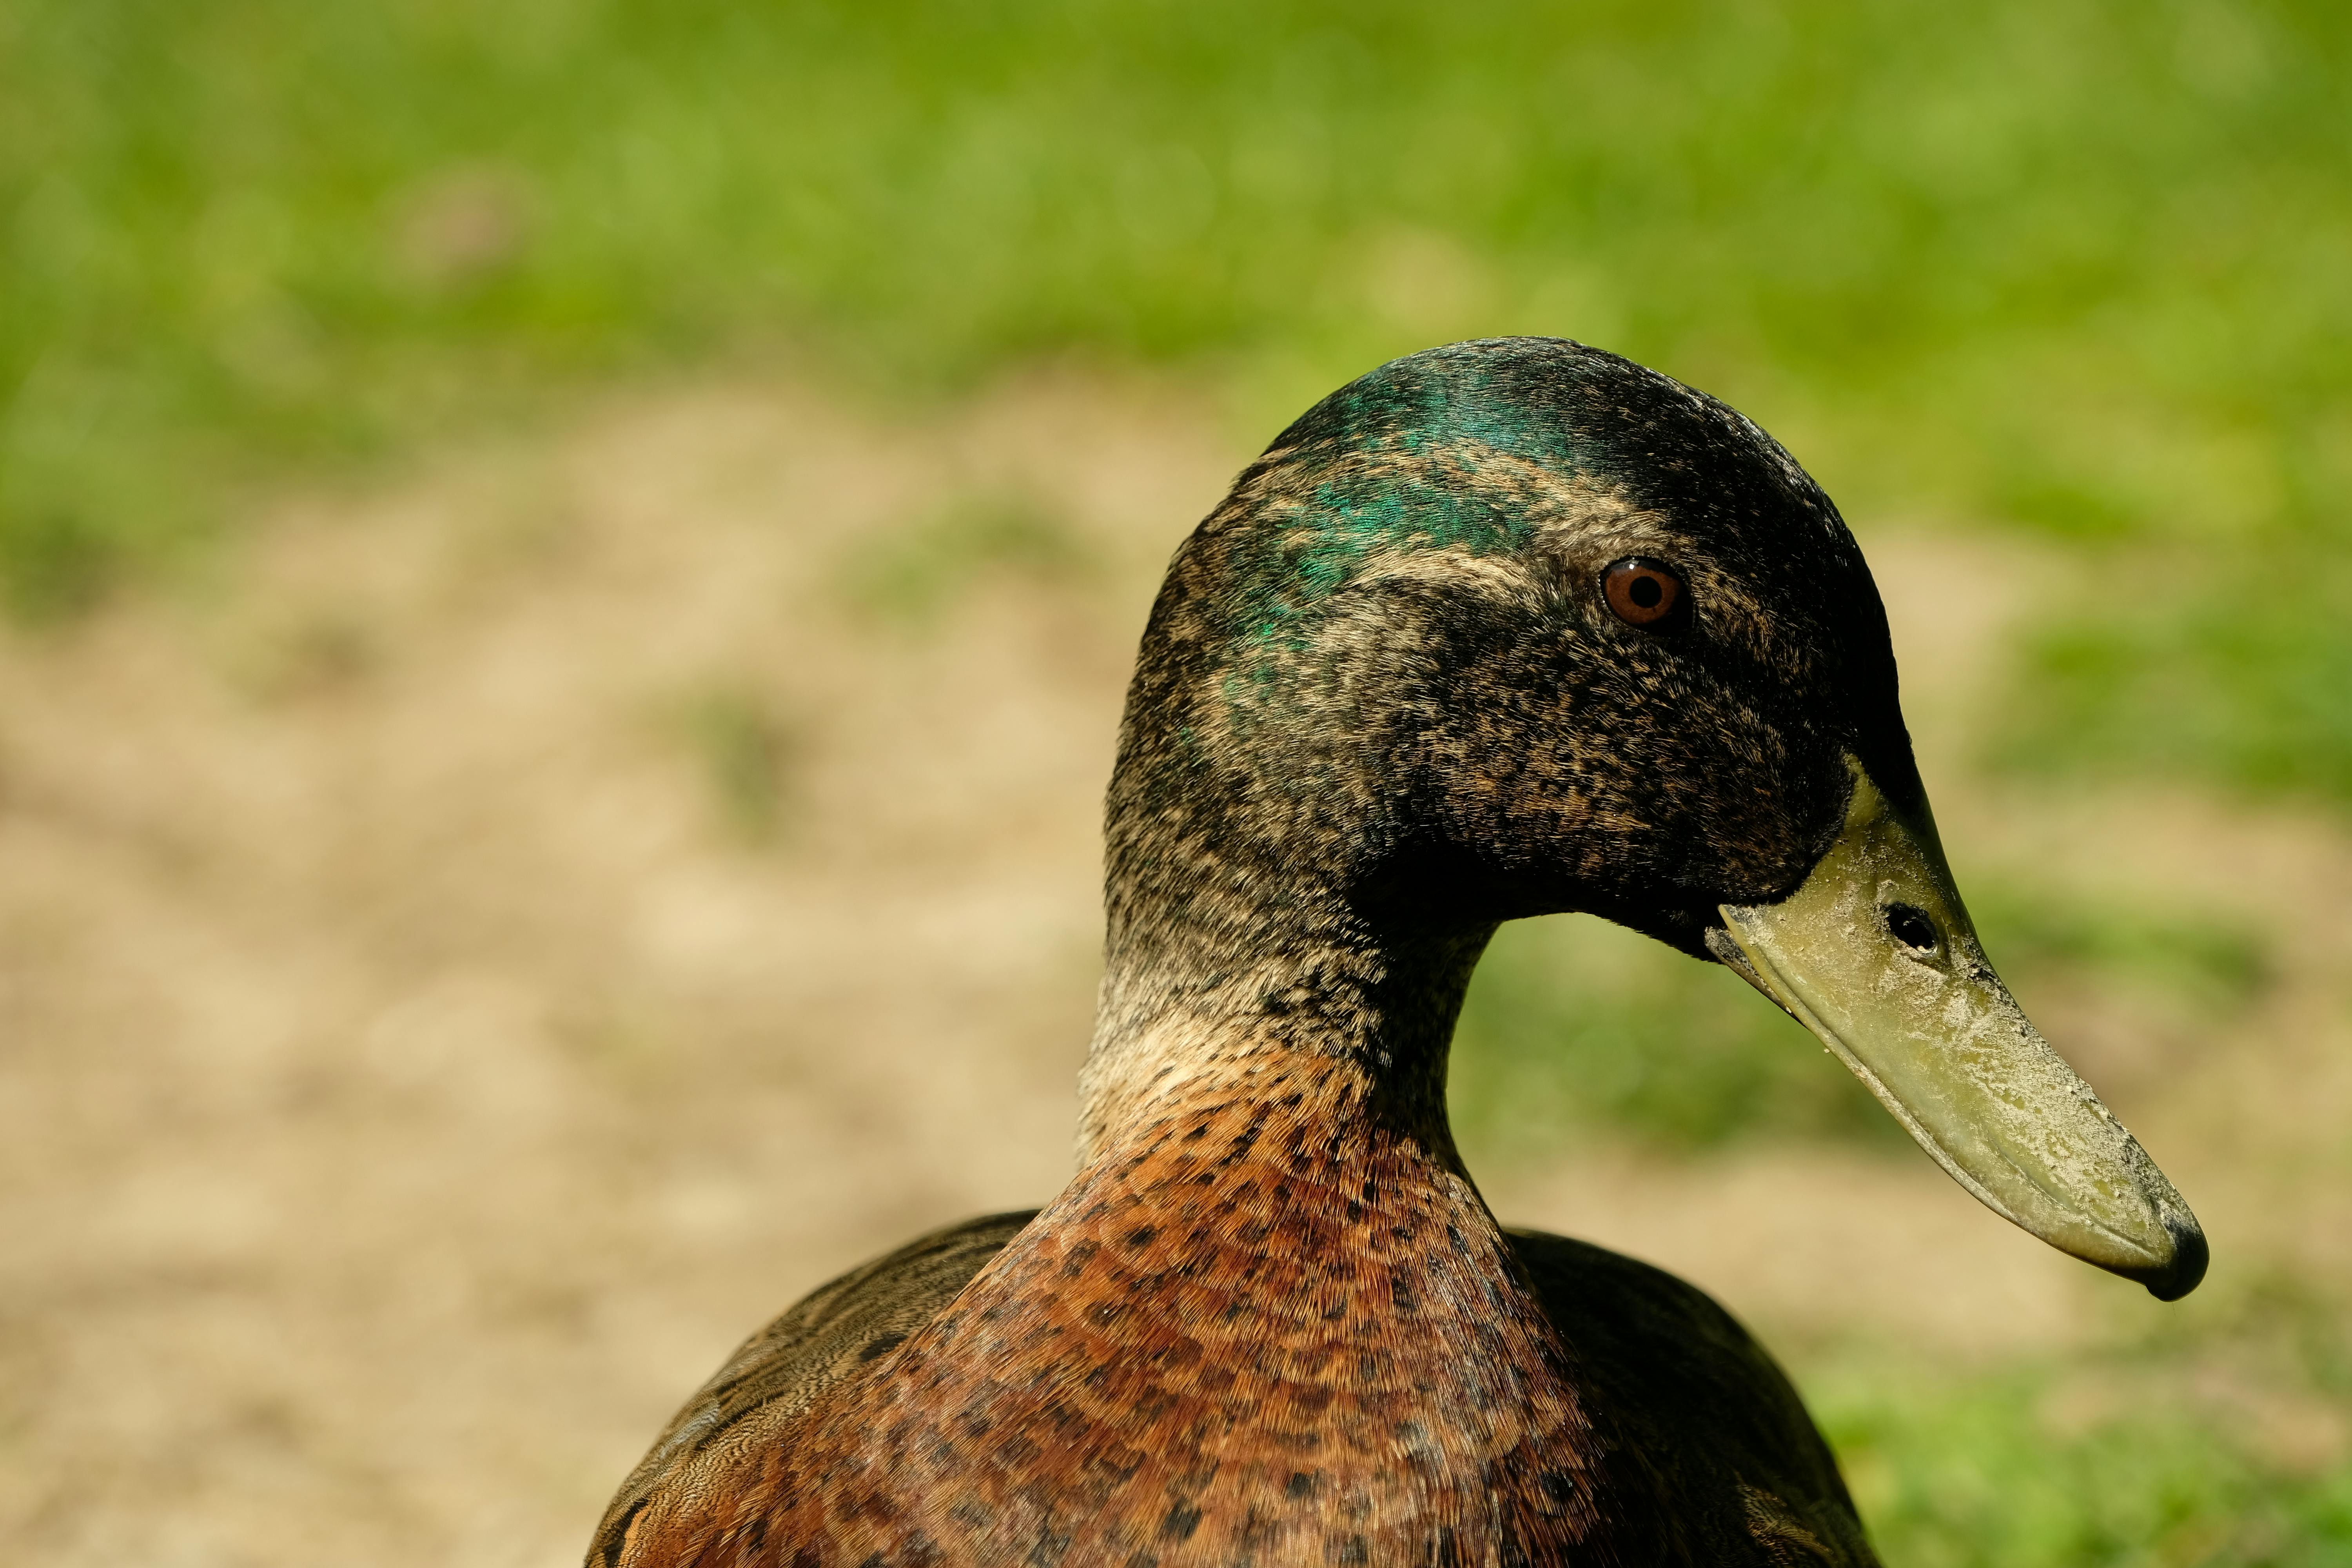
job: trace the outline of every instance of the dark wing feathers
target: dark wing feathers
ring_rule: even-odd
[[[1579,1379],[1623,1443],[1655,1468],[1669,1496],[1739,1498],[1746,1541],[1718,1542],[1719,1560],[1793,1564],[1865,1568],[1877,1563],[1861,1531],[1833,1457],[1784,1373],[1742,1326],[1705,1293],[1664,1271],[1590,1244],[1540,1232],[1513,1229],[1507,1233],[1545,1310],[1577,1364]]]

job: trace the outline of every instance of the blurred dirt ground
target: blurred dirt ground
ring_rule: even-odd
[[[1161,563],[1245,456],[1204,407],[1162,387],[1048,375],[917,421],[775,385],[645,393],[561,433],[443,455],[373,491],[285,503],[217,577],[0,647],[0,1524],[12,1560],[68,1566],[574,1563],[604,1500],[675,1405],[742,1335],[819,1279],[931,1224],[1047,1198],[1067,1174],[1073,1084],[1093,1002],[1098,803],[1128,665]],[[1922,527],[1864,531],[1897,625],[1913,721],[1957,866],[2025,866],[2047,886],[2227,909],[2265,931],[2281,966],[2259,1009],[2186,1057],[2078,1006],[2055,1028],[2207,1218],[2222,1289],[2235,1271],[2287,1268],[2339,1293],[2351,1268],[2351,844],[2336,826],[2152,792],[2024,795],[1967,768],[2007,621],[2063,597],[2060,566]],[[2052,1349],[2157,1308],[1990,1217],[1919,1158],[1764,1147],[1687,1163],[1591,1143],[1483,1176],[1505,1217],[1571,1230],[1677,1268],[1792,1351],[1864,1339],[1961,1359]],[[2332,1464],[2346,1435],[2300,1405],[2267,1417]]]

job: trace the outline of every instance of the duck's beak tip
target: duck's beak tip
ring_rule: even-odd
[[[2210,1248],[2204,1233],[2192,1216],[2168,1213],[2163,1221],[2174,1242],[2173,1255],[2165,1264],[2147,1272],[2133,1275],[2157,1300],[2167,1302],[2177,1300],[2193,1291],[2205,1277],[2210,1264]]]

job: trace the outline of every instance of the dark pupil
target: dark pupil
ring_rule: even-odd
[[[1656,577],[1644,574],[1636,576],[1628,587],[1628,596],[1634,605],[1644,609],[1655,608],[1664,597],[1664,586]]]
[[[1897,940],[1916,950],[1928,951],[1937,946],[1937,933],[1930,918],[1915,907],[1898,904],[1888,907],[1885,914],[1888,929]]]

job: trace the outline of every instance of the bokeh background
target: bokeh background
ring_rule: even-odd
[[[1937,1173],[1825,1055],[1728,976],[1581,918],[1511,927],[1480,972],[1456,1057],[1462,1141],[1497,1209],[1658,1260],[1715,1290],[1789,1362],[1832,1436],[1893,1565],[2352,1563],[2352,10],[2319,0],[1739,0],[780,5],[694,0],[0,0],[0,1533],[11,1560],[55,1564],[564,1563],[667,1412],[751,1327],[821,1279],[930,1224],[1046,1198],[1062,1181],[1095,966],[1097,810],[1128,659],[1165,556],[1252,451],[1316,396],[1388,356],[1467,335],[1560,333],[1622,352],[1727,398],[1777,433],[1842,501],[1888,597],[1924,767],[1988,944],[2026,1004],[2180,1183],[2214,1237],[2210,1283],[2170,1308],[2011,1232]]]

